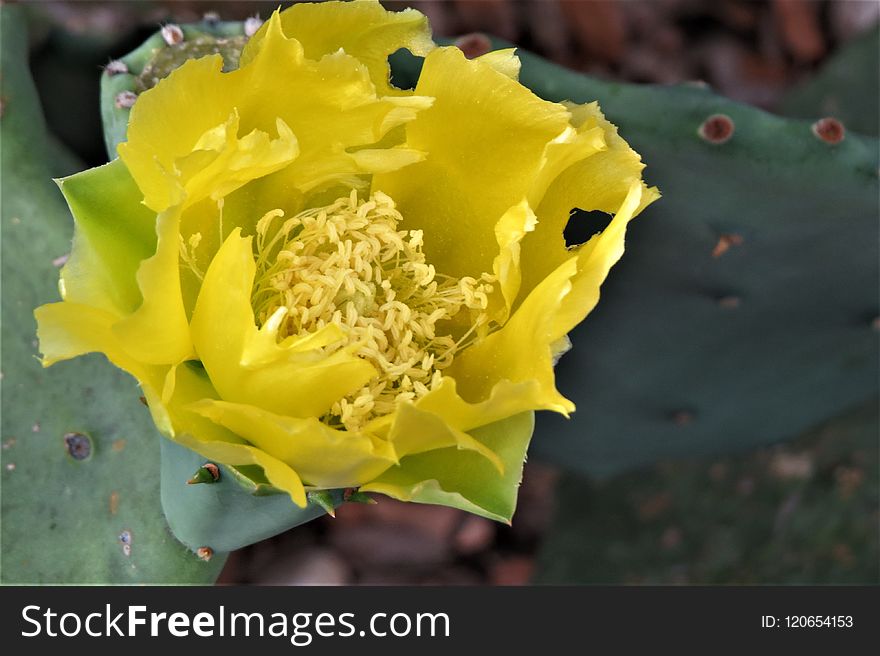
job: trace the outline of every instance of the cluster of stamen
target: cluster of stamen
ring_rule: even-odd
[[[402,218],[392,199],[378,191],[364,201],[354,192],[329,206],[307,210],[285,220],[281,209],[268,212],[257,224],[255,246],[256,275],[252,298],[256,320],[261,326],[283,307],[286,311],[278,332],[278,339],[309,334],[335,323],[342,328],[346,338],[323,349],[326,355],[356,344],[356,354],[372,363],[379,374],[358,391],[334,403],[324,422],[354,431],[372,419],[391,413],[400,401],[418,399],[440,384],[443,370],[450,365],[456,352],[468,345],[488,325],[487,305],[494,278],[484,273],[479,280],[468,277],[458,279],[438,274],[424,257],[422,230],[397,230]]]

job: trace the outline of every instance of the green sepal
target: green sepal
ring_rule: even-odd
[[[307,497],[310,503],[316,504],[320,507],[329,515],[335,518],[335,511],[334,496],[328,490],[316,490],[307,492]]]
[[[186,482],[190,485],[201,484],[216,484],[219,480],[219,468],[211,463],[207,463],[199,468]]]
[[[452,447],[407,456],[401,459],[400,465],[391,468],[367,484],[361,486],[361,490],[380,493],[406,501],[449,506],[505,523],[510,523],[515,511],[525,458],[535,425],[534,412],[525,412],[470,431],[471,435],[496,453],[504,465],[504,473],[500,474],[493,464],[481,454]]]
[[[356,490],[344,492],[344,501],[347,503],[354,503],[370,505],[374,505],[378,503],[374,498],[369,495]]]

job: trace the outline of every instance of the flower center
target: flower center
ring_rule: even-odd
[[[260,326],[284,309],[277,339],[312,333],[332,323],[344,328],[346,339],[324,348],[326,355],[350,345],[360,345],[355,353],[373,363],[379,373],[368,385],[334,404],[324,422],[353,431],[376,418],[391,413],[399,401],[418,399],[440,384],[443,370],[450,365],[456,352],[470,344],[479,328],[488,324],[487,305],[494,277],[484,273],[479,280],[468,277],[458,279],[438,274],[422,253],[422,230],[397,230],[402,218],[391,198],[378,191],[367,200],[359,200],[355,191],[326,207],[310,209],[285,220],[281,210],[270,211],[257,223],[255,244],[257,272],[251,301]]]

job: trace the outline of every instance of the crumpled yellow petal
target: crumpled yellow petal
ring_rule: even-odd
[[[195,145],[206,132],[225,122],[235,105],[230,102],[228,85],[218,84],[222,67],[222,58],[218,55],[188,60],[159,84],[140,95],[130,115],[126,141],[118,146],[118,153],[143,193],[145,204],[158,213],[183,201],[183,187],[175,176],[175,163],[177,159],[191,153]]]
[[[539,203],[534,205],[538,223],[535,230],[522,240],[521,248],[523,289],[526,293],[570,257],[571,251],[566,248],[563,233],[573,209],[578,208],[588,211],[598,210],[610,214],[617,212],[630,192],[633,183],[641,180],[643,165],[640,157],[618,134],[617,128],[605,119],[596,103],[578,105],[566,104],[572,114],[572,124],[580,134],[589,135],[596,129],[601,130],[606,148],[590,157],[569,164],[556,178],[552,179]],[[643,194],[635,215],[660,196],[656,189],[643,186]]]
[[[656,190],[646,189],[642,182],[633,180],[625,199],[608,226],[577,250],[577,271],[571,280],[572,288],[570,292],[565,298],[554,318],[554,341],[561,338],[575,327],[599,302],[600,288],[611,268],[624,253],[624,241],[627,224],[633,218],[649,203],[658,197]]]
[[[570,127],[545,146],[541,164],[535,179],[528,192],[528,200],[533,207],[537,207],[543,199],[550,185],[558,178],[561,173],[574,164],[592,157],[606,149],[605,132],[601,126],[585,122]]]
[[[242,366],[248,368],[254,368],[269,364],[277,360],[279,356],[279,347],[282,351],[292,354],[304,353],[330,345],[341,340],[344,336],[342,329],[338,324],[329,324],[314,332],[302,336],[292,335],[283,340],[279,346],[277,333],[281,322],[287,314],[286,309],[282,307],[272,315],[250,340],[245,343],[240,361]]]
[[[622,255],[626,225],[642,204],[643,184],[635,179],[624,201],[610,225],[580,250],[573,253],[532,290],[501,329],[461,353],[447,371],[458,383],[458,392],[468,401],[475,403],[491,397],[494,386],[502,381],[519,382],[538,381],[531,395],[520,395],[519,400],[523,409],[548,409],[568,415],[575,407],[556,390],[553,363],[557,343],[593,308],[598,300],[600,287],[610,268]],[[530,357],[524,358],[519,355],[527,351]]]
[[[539,395],[541,390],[540,381],[532,379],[517,382],[502,380],[493,385],[489,397],[476,402],[467,401],[458,392],[459,385],[455,379],[445,375],[440,385],[418,400],[415,404],[420,410],[440,416],[448,424],[463,432],[468,432],[522,412],[526,406],[523,402],[530,403]]]
[[[606,149],[603,129],[592,121],[571,122],[571,112],[561,104],[543,101],[516,81],[520,62],[509,49],[468,61],[457,48],[439,48],[428,55],[415,93],[436,97],[435,105],[406,126],[406,146],[429,153],[426,160],[402,170],[374,176],[373,187],[394,197],[402,214],[425,231],[425,253],[438,270],[446,275],[478,277],[483,272],[495,273],[501,293],[490,298],[490,315],[498,324],[506,321],[521,289],[520,243],[536,224],[534,208],[541,202],[548,187],[565,169]]]
[[[75,226],[72,249],[69,259],[62,269],[60,286],[63,298],[71,302],[116,313],[127,313],[136,309],[143,300],[134,276],[141,262],[151,256],[156,250],[155,213],[140,204],[142,195],[122,162],[115,160],[108,164],[81,172],[57,181],[75,219]]]
[[[391,443],[367,434],[335,430],[313,417],[303,419],[275,414],[250,405],[219,401],[203,400],[187,407],[191,410],[246,439],[255,447],[290,466],[307,485],[325,488],[356,486],[371,480],[399,460]]]
[[[495,321],[502,324],[508,320],[510,310],[519,292],[521,282],[520,263],[520,243],[527,233],[535,229],[537,219],[527,200],[523,199],[520,203],[508,209],[495,226],[495,236],[499,251],[492,264],[492,270],[500,286],[501,296],[491,295],[489,310]]]
[[[572,125],[561,137],[548,145],[543,156],[545,163],[530,196],[536,204],[537,225],[518,241],[522,275],[520,298],[509,321],[498,331],[459,354],[447,373],[458,382],[457,392],[471,404],[506,398],[512,402],[508,410],[545,409],[568,414],[575,407],[556,390],[553,364],[567,333],[593,309],[599,298],[599,289],[611,267],[623,253],[626,224],[660,195],[641,181],[642,164],[638,155],[618,136],[616,128],[605,120],[595,103],[584,105],[567,105],[572,114]],[[599,210],[615,215],[608,227],[582,246],[570,250],[565,247],[563,232],[571,210],[575,208]],[[524,385],[533,380],[531,388],[509,396],[510,385]],[[516,357],[522,350],[529,350],[530,358]],[[448,408],[455,404],[454,399],[447,398]],[[502,292],[506,281],[501,277]]]
[[[417,94],[435,97],[434,105],[406,126],[407,146],[429,153],[426,160],[396,172],[374,176],[372,188],[392,196],[404,218],[424,231],[426,258],[442,273],[456,277],[477,276],[490,270],[498,249],[494,227],[508,209],[519,204],[537,173],[546,145],[569,127],[569,112],[561,105],[540,100],[532,92],[480,60],[467,60],[458,48],[436,48],[426,58],[416,90]]]
[[[295,341],[272,345],[265,332],[261,335],[256,326],[251,303],[251,295],[255,271],[250,237],[242,238],[239,229],[234,229],[217,253],[205,276],[192,318],[191,329],[195,348],[221,398],[232,402],[250,404],[279,414],[302,418],[322,416],[336,400],[358,389],[376,375],[375,369],[366,361],[353,355],[354,347],[339,350],[329,356],[316,352],[303,352],[294,348]],[[248,366],[256,361],[260,366]]]
[[[492,463],[478,453],[450,448],[431,451],[402,458],[399,466],[393,467],[359,489],[384,494],[404,501],[451,506],[498,521],[509,523],[515,511],[518,487],[521,480],[523,462],[534,427],[534,414],[529,412],[512,416],[473,431],[472,436],[496,454],[504,465],[504,475],[500,476]]]
[[[207,132],[219,141],[220,134],[211,133],[237,110],[240,118],[239,130],[248,133],[255,129],[267,134],[279,130],[279,118],[293,133],[280,135],[280,141],[289,148],[295,134],[301,154],[283,169],[287,186],[306,192],[365,172],[348,152],[377,143],[392,129],[414,118],[419,111],[431,105],[431,99],[417,96],[378,97],[367,67],[343,52],[335,52],[315,61],[305,57],[300,41],[286,38],[281,28],[281,18],[276,11],[262,30],[263,38],[256,44],[250,61],[233,72],[222,73],[222,60],[218,55],[185,62],[158,85],[142,94],[132,110],[128,130],[128,141],[119,146],[120,155],[143,193],[147,205],[158,212],[181,201],[178,161],[192,154]],[[209,155],[197,155],[199,161]]]
[[[517,383],[535,380],[539,383],[535,396],[520,398],[523,409],[545,409],[567,413],[575,408],[556,392],[549,345],[555,340],[555,323],[553,318],[564,298],[571,290],[570,278],[577,272],[576,259],[573,255],[570,261],[561,266],[537,286],[528,296],[501,329],[465,350],[454,360],[447,373],[459,382],[458,392],[468,401],[476,402],[488,399],[495,384],[505,380]],[[522,357],[522,353],[529,353],[528,357]]]
[[[204,133],[193,147],[193,152],[175,161],[179,181],[185,189],[185,207],[208,197],[216,202],[253,179],[261,178],[282,168],[295,159],[299,152],[297,139],[287,125],[279,117],[276,121],[277,139],[271,139],[267,133],[255,129],[242,138],[238,137],[240,119],[237,109],[233,110],[226,122]]]
[[[364,63],[380,95],[405,93],[389,84],[390,71],[387,56],[404,47],[420,57],[426,55],[434,46],[426,17],[412,8],[397,12],[386,11],[377,0],[358,0],[354,2],[329,2],[295,4],[281,13],[281,24],[285,34],[301,42],[307,57],[317,60],[340,49]],[[241,64],[245,65],[252,59],[265,33],[265,27],[252,37],[241,56]]]
[[[181,290],[179,262],[179,228],[181,207],[177,206],[160,214],[156,221],[157,245],[155,254],[141,263],[136,276],[143,300],[138,309],[114,325],[113,332],[131,356],[143,363],[173,365],[193,356],[193,349]]]

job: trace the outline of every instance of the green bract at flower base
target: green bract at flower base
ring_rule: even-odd
[[[600,285],[623,251],[626,224],[659,195],[641,181],[642,163],[595,106],[544,102],[516,81],[520,63],[510,49],[467,60],[457,48],[434,48],[424,16],[415,11],[387,12],[374,1],[294,6],[273,16],[244,48],[239,69],[224,74],[220,55],[188,61],[136,100],[119,160],[60,181],[77,223],[73,252],[61,276],[62,301],[36,310],[44,365],[97,350],[137,378],[161,433],[216,463],[250,472],[304,508],[309,490],[351,487],[412,501],[453,506],[500,521],[510,521],[536,409],[569,414],[575,407],[556,390],[552,363],[565,350],[566,335],[598,302]],[[579,248],[566,249],[562,232],[573,206],[615,215],[608,227]],[[414,91],[391,88],[386,56],[402,48],[426,58]]]

